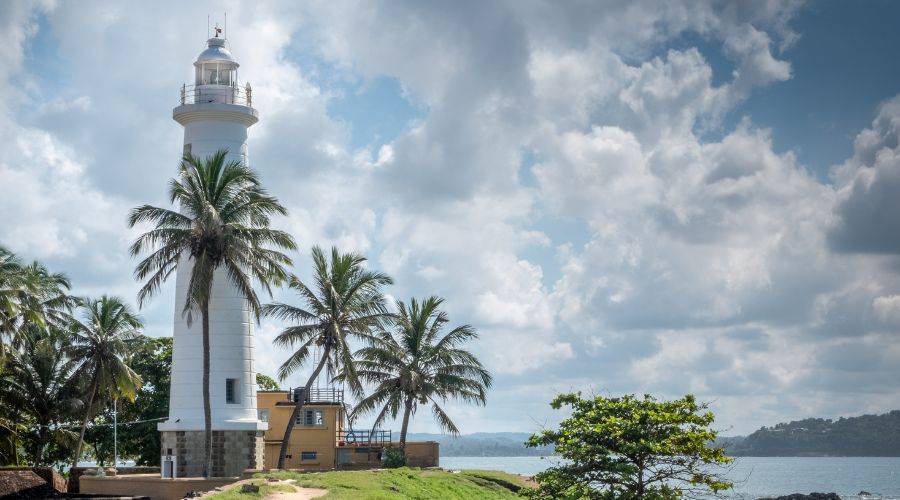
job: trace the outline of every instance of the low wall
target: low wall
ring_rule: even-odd
[[[157,474],[141,474],[137,475],[99,476],[81,476],[81,493],[117,496],[141,496],[148,497],[152,500],[181,500],[190,492],[202,492],[229,485],[239,480],[241,478],[175,478],[162,478]]]
[[[94,475],[94,472],[100,467],[76,467],[71,469],[68,479],[68,492],[73,493],[80,493],[79,483],[82,475]],[[139,466],[133,467],[117,467],[117,475],[153,474],[160,475],[160,467]]]
[[[407,465],[411,467],[439,467],[439,443],[434,441],[428,441],[420,442],[407,442],[405,451],[407,460]]]

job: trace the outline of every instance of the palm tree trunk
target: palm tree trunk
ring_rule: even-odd
[[[326,346],[324,350],[321,358],[316,368],[308,380],[304,388],[303,396],[303,400],[297,403],[288,422],[280,449],[278,465],[277,469],[284,469],[284,464],[291,434],[297,418],[300,414],[303,408],[309,400],[309,396],[312,384],[324,367],[330,352],[330,346]]]
[[[97,386],[97,380],[95,379],[92,384],[92,387],[80,433],[80,437],[76,447],[76,451],[73,459],[72,468],[75,468],[81,455],[84,439],[87,424],[90,418],[92,405],[96,394]]]
[[[203,393],[204,415],[204,476],[208,478],[213,476],[212,459],[212,440],[211,417],[210,392],[210,343],[209,320],[209,301],[206,299],[201,301],[202,329],[203,359]]]
[[[38,439],[34,445],[34,457],[33,466],[37,467],[41,465],[41,461],[43,457],[43,451],[45,444],[45,434],[43,425],[40,430],[38,435]]]
[[[413,400],[413,396],[409,395],[406,399],[405,404],[404,417],[402,423],[400,438],[400,446],[401,450],[405,453],[405,448],[407,432],[408,425],[412,407]]]
[[[44,456],[49,439],[49,422],[41,421],[40,424],[39,436],[37,442],[35,443],[34,464],[35,467],[42,465]]]

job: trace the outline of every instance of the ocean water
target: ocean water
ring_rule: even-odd
[[[900,499],[900,458],[860,457],[818,457],[812,458],[784,457],[738,457],[726,475],[736,486],[726,496],[730,498],[745,500],[796,493],[825,492],[835,492],[845,499]],[[477,469],[498,470],[522,475],[531,476],[553,465],[558,459],[551,457],[442,457],[439,464],[446,469]],[[872,496],[857,496],[860,491],[871,492]]]

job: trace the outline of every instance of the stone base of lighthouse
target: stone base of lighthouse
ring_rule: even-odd
[[[245,469],[262,469],[264,465],[264,431],[252,430],[212,430],[212,477],[240,477]],[[204,472],[205,446],[205,431],[161,431],[161,443],[163,462],[163,475],[166,476],[166,462],[168,457],[175,477],[202,477]]]

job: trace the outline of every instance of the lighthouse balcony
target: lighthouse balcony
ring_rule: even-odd
[[[229,104],[241,106],[252,107],[252,89],[248,83],[244,86],[213,84],[206,84],[202,85],[183,85],[180,90],[180,105],[193,104],[205,104],[212,103]]]

